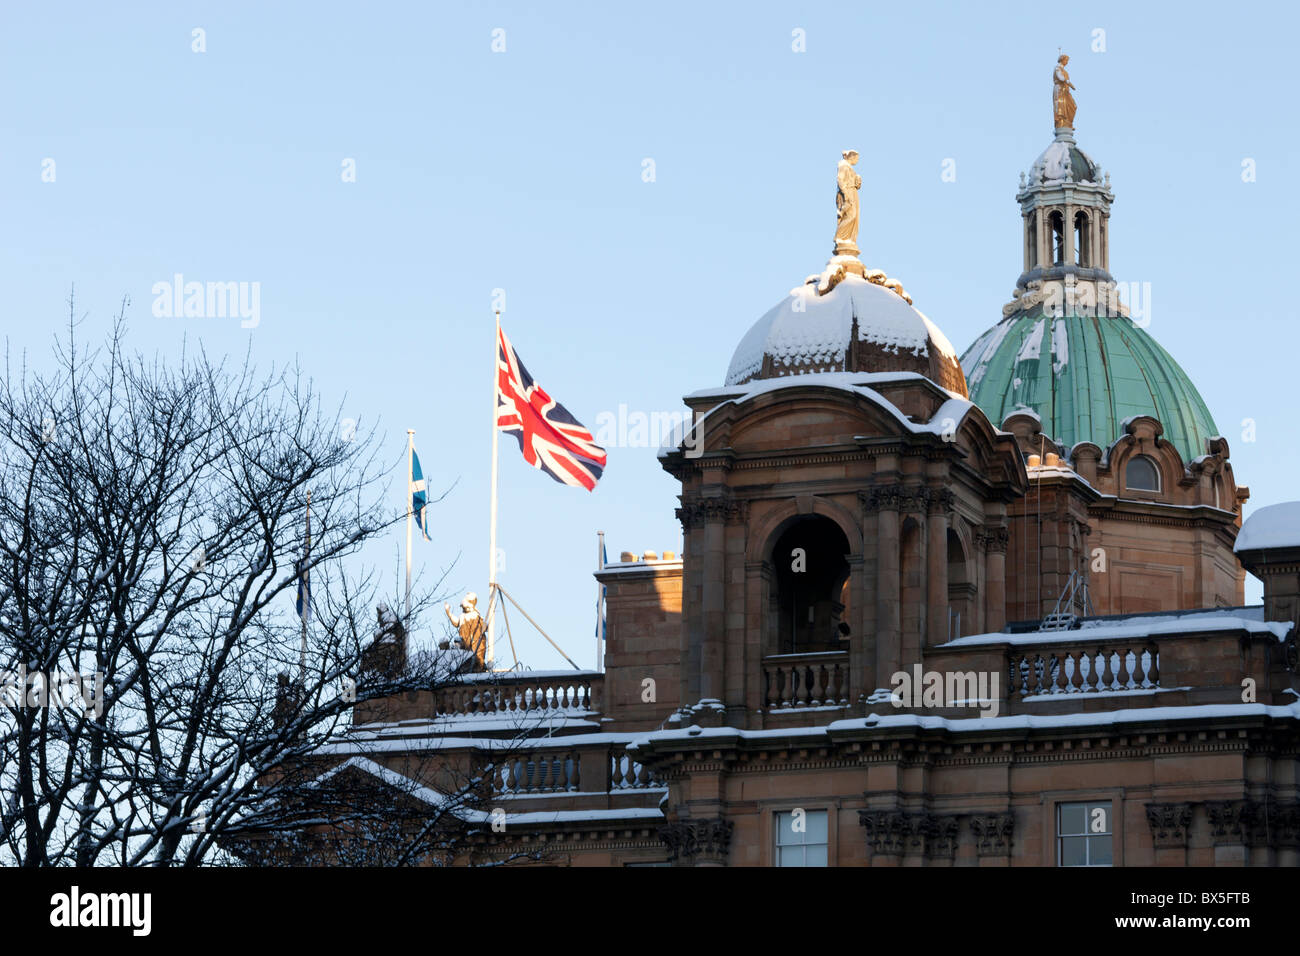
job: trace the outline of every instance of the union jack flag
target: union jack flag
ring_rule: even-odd
[[[499,329],[497,393],[497,427],[516,436],[526,462],[562,483],[593,490],[602,475],[607,459],[605,449],[595,444],[594,436],[561,405],[549,396],[531,377],[503,331]]]

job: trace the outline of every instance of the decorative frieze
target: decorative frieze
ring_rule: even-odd
[[[1193,804],[1185,803],[1149,803],[1145,805],[1147,818],[1152,834],[1154,846],[1158,849],[1171,848],[1186,848],[1192,819]]]
[[[659,827],[659,839],[668,847],[668,858],[669,862],[691,861],[702,857],[724,863],[728,852],[734,823],[721,818],[685,820]]]

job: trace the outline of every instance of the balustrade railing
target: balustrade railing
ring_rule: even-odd
[[[435,706],[437,716],[458,716],[478,714],[515,714],[527,712],[588,712],[596,709],[594,688],[599,686],[600,674],[554,677],[529,677],[525,676],[471,682],[438,688],[435,692]]]
[[[494,792],[505,794],[576,792],[581,786],[581,757],[577,750],[548,749],[517,755],[507,756],[494,770],[492,778]]]
[[[609,791],[655,788],[665,786],[664,781],[656,774],[622,750],[613,750],[610,755]]]
[[[1009,694],[1022,697],[1080,694],[1104,692],[1136,692],[1160,687],[1159,651],[1155,644],[1094,647],[1090,649],[1075,647],[1016,647],[1009,650]]]
[[[849,656],[847,651],[777,655],[764,658],[762,665],[764,684],[764,706],[770,710],[794,708],[847,705],[849,698]]]

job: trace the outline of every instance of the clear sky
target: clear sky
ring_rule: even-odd
[[[74,282],[88,335],[103,332],[126,294],[133,347],[174,357],[183,338],[268,365],[298,358],[328,398],[365,427],[378,422],[394,461],[393,508],[402,507],[405,430],[412,427],[431,486],[459,485],[433,515],[434,542],[417,544],[416,567],[455,566],[452,586],[486,591],[493,289],[506,290],[503,323],[534,377],[591,428],[601,413],[678,411],[682,394],[721,384],[734,346],[755,319],[826,262],[833,241],[835,163],[846,146],[861,151],[863,261],[896,276],[960,351],[998,320],[1022,266],[1016,180],[1051,139],[1050,78],[1058,47],[1071,54],[1079,144],[1112,175],[1111,270],[1119,280],[1151,283],[1151,332],[1189,372],[1230,444],[1236,478],[1253,492],[1247,510],[1297,496],[1295,240],[1298,172],[1293,58],[1298,15],[1293,4],[691,3],[4,3],[0,4],[0,266],[5,336],[43,366]],[[561,486],[526,466],[507,435],[500,478],[503,582],[581,665],[593,662],[595,531],[606,530],[610,552],[680,549],[674,481],[656,465],[655,447],[614,447],[596,493]],[[235,318],[155,318],[151,288],[179,272],[189,281],[260,282],[260,324],[248,330]],[[517,633],[521,655],[535,669],[564,665],[540,636]],[[401,534],[366,553],[395,580]],[[1243,182],[1243,160],[1254,160],[1255,182]]]

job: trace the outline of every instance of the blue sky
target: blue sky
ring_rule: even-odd
[[[1016,180],[1051,139],[1050,76],[1058,47],[1071,54],[1079,144],[1112,175],[1111,269],[1119,280],[1151,283],[1151,331],[1199,385],[1255,507],[1296,497],[1294,234],[1298,177],[1291,50],[1298,18],[1292,5],[1100,4],[506,4],[88,3],[5,4],[0,10],[0,275],[5,294],[3,334],[43,364],[73,283],[91,335],[106,330],[122,295],[128,295],[132,346],[175,356],[183,338],[266,365],[299,358],[318,386],[364,428],[377,422],[397,463],[411,427],[433,488],[459,483],[434,516],[434,542],[417,544],[416,566],[445,566],[459,555],[453,586],[486,590],[492,290],[506,290],[503,324],[535,377],[588,426],[603,412],[679,410],[681,394],[721,384],[734,345],[760,315],[827,260],[834,229],[834,165],[844,147],[861,151],[863,260],[896,276],[960,351],[998,319],[1021,268]],[[592,663],[595,531],[606,530],[610,552],[680,549],[674,484],[648,447],[614,447],[596,494],[560,486],[527,467],[509,438],[502,444],[500,544],[506,554],[503,582],[580,664]],[[151,287],[179,272],[188,280],[260,282],[260,325],[245,330],[235,318],[155,318]],[[521,657],[540,669],[564,664],[538,635],[518,635]],[[365,556],[395,577],[402,537],[395,534]],[[792,51],[793,30],[805,30],[807,52]],[[1256,182],[1242,182],[1244,159],[1255,160]],[[341,181],[344,160],[355,160],[356,182]],[[940,178],[945,159],[956,161],[956,182]],[[55,160],[55,182],[42,182],[43,160]],[[493,30],[504,29],[505,52],[492,52]],[[193,52],[193,29],[202,28],[207,51]],[[1243,419],[1255,421],[1256,441],[1243,441]]]

